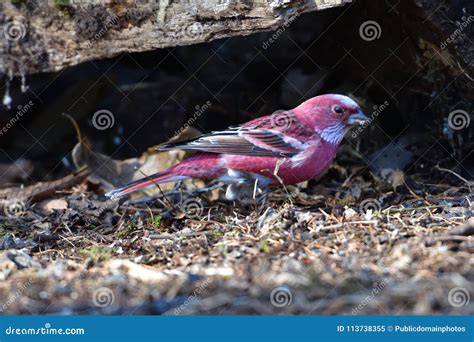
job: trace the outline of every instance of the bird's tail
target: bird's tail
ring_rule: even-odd
[[[170,182],[176,181],[188,178],[187,176],[174,175],[168,170],[164,170],[166,171],[156,173],[152,175],[143,178],[136,181],[131,182],[121,188],[115,189],[104,194],[111,199],[116,199],[140,189],[155,184]]]

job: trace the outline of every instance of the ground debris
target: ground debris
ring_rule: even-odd
[[[23,215],[4,218],[0,226],[2,252],[0,296],[18,286],[25,295],[3,308],[6,313],[53,313],[162,314],[175,315],[198,314],[370,314],[411,313],[422,314],[445,313],[468,314],[474,312],[472,305],[452,306],[448,294],[458,288],[472,294],[474,274],[471,208],[466,187],[458,187],[456,193],[425,186],[424,191],[431,193],[422,197],[404,186],[386,187],[369,175],[350,176],[352,172],[342,172],[338,183],[330,173],[315,184],[273,190],[265,202],[241,206],[196,192],[172,190],[173,196],[145,201],[106,201],[87,183],[60,198],[68,204],[61,209],[42,211],[34,207]],[[181,203],[193,200],[193,210],[187,210]],[[222,195],[226,189],[214,188]],[[355,192],[352,184],[360,184]]]

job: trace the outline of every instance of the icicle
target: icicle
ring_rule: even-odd
[[[26,77],[23,71],[21,73],[21,92],[24,93],[28,90],[29,86],[26,85]]]
[[[5,89],[6,87],[5,93],[3,99],[3,105],[7,107],[8,111],[9,110],[11,109],[12,99],[10,95],[10,80],[8,79],[6,80]]]

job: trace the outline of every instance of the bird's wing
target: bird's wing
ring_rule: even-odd
[[[214,153],[239,155],[260,156],[290,157],[298,153],[303,149],[308,135],[314,134],[307,129],[299,122],[293,122],[285,126],[277,126],[275,123],[275,118],[271,116],[266,116],[254,120],[242,125],[229,128],[223,131],[217,131],[186,141],[162,145],[157,149],[162,150],[180,149],[187,150],[195,150]],[[298,130],[305,132],[305,134],[301,134]]]

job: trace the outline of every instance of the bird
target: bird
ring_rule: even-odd
[[[161,183],[181,181],[187,179],[216,180],[228,185],[230,190],[235,185],[258,184],[258,187],[265,188],[276,186],[292,185],[309,180],[323,173],[333,161],[342,140],[351,127],[368,123],[369,119],[362,111],[357,102],[348,96],[337,94],[325,94],[310,98],[291,110],[277,111],[269,115],[259,117],[237,126],[233,126],[221,131],[214,131],[189,140],[161,145],[158,149],[164,151],[178,149],[198,152],[192,156],[169,168],[133,182],[104,194],[111,199],[116,199],[148,186]],[[228,191],[227,197],[232,198],[232,192]]]

